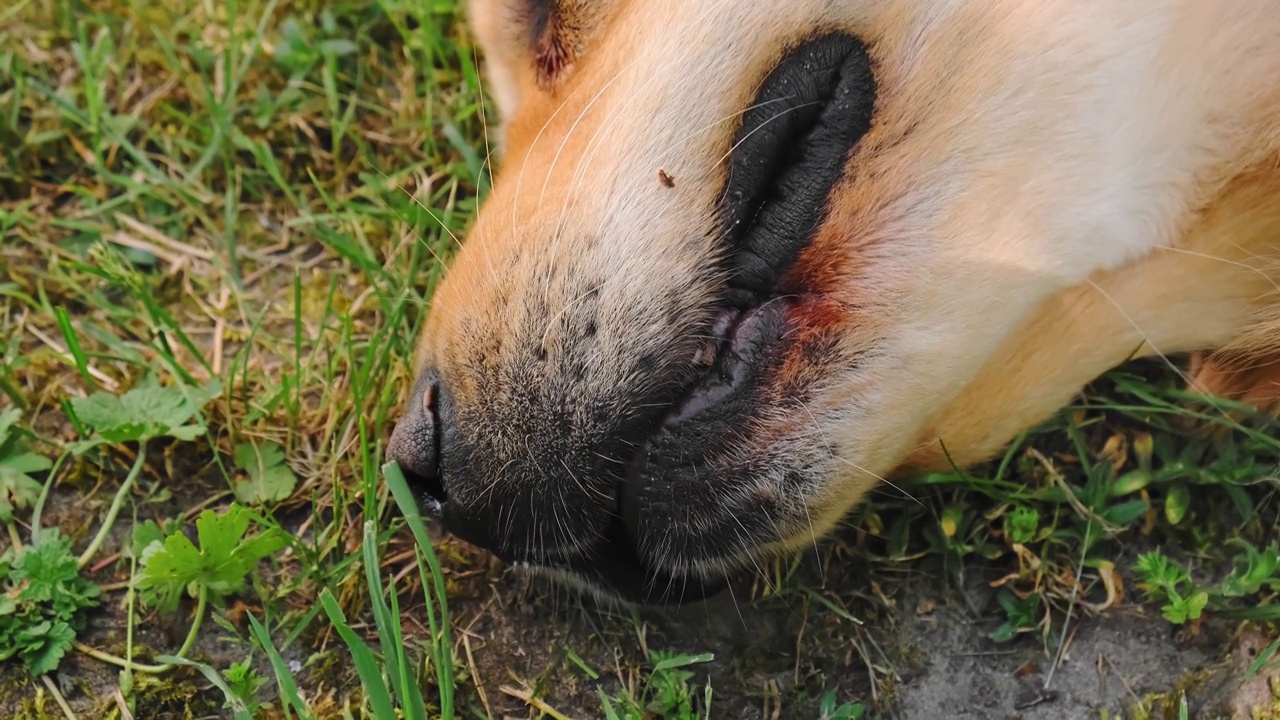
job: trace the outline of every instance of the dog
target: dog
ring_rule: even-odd
[[[492,127],[499,168],[490,194],[432,298],[414,361],[416,381],[387,445],[429,514],[456,536],[513,563],[623,602],[661,605],[704,598],[753,560],[813,545],[886,478],[984,462],[1022,431],[1050,417],[1092,380],[1130,358],[1200,352],[1193,388],[1267,405],[1280,396],[1280,4],[1262,0],[471,0],[467,10],[498,116]]]

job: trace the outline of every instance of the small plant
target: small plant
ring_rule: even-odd
[[[0,557],[0,586],[4,587],[0,599],[0,662],[18,656],[34,677],[55,670],[84,626],[84,610],[96,606],[102,588],[80,576],[75,556],[71,553],[71,541],[53,527],[42,532],[39,545],[29,545],[17,551],[12,547]]]
[[[232,665],[229,669],[223,671],[224,678],[232,695],[241,702],[251,715],[256,715],[263,705],[257,698],[257,694],[262,687],[270,681],[266,678],[261,676],[251,665],[248,658]],[[234,703],[229,698],[223,707],[230,709]]]
[[[675,720],[696,720],[701,717],[710,717],[711,689],[709,683],[705,688],[703,696],[703,714],[698,714],[694,708],[696,696],[690,682],[694,677],[694,673],[684,668],[713,660],[715,655],[708,653],[692,655],[669,651],[655,651],[650,654],[654,665],[649,677],[639,696],[635,697],[627,693],[611,698],[601,690],[600,697],[608,720],[644,720],[651,717],[668,718]]]
[[[1004,515],[1005,531],[1011,542],[1024,545],[1033,541],[1036,537],[1039,528],[1040,520],[1039,513],[1035,508],[1027,506],[1019,506]]]
[[[236,498],[245,505],[260,505],[282,501],[291,495],[297,484],[297,477],[286,462],[283,449],[275,443],[252,444],[243,443],[236,446],[234,453],[234,461],[237,468],[245,473],[246,477],[237,482],[234,487]]]
[[[205,604],[210,596],[220,599],[244,588],[245,577],[259,561],[285,546],[287,542],[283,534],[274,528],[250,538],[246,536],[251,520],[247,511],[233,503],[224,514],[218,515],[212,510],[205,510],[196,521],[198,547],[180,530],[175,530],[161,542],[153,540],[142,552],[140,558],[141,569],[133,582],[144,603],[166,612],[173,612],[184,591],[199,602],[192,632],[192,637],[198,628]]]
[[[997,599],[1006,614],[1006,619],[991,635],[992,639],[998,642],[1006,642],[1015,638],[1018,634],[1028,631],[1036,626],[1042,598],[1039,593],[1031,593],[1027,597],[1019,599],[1016,595],[1007,590],[1002,590]]]
[[[1142,586],[1150,600],[1165,602],[1163,609],[1164,617],[1174,624],[1184,624],[1189,621],[1197,620],[1208,603],[1209,597],[1205,591],[1196,588],[1187,572],[1156,549],[1140,556],[1135,568],[1142,580]]]
[[[1265,588],[1275,591],[1280,588],[1280,548],[1274,542],[1262,551],[1238,537],[1227,540],[1227,545],[1241,550],[1233,559],[1231,572],[1215,587],[1201,588],[1196,585],[1186,570],[1158,550],[1141,555],[1134,567],[1142,582],[1141,586],[1151,601],[1164,602],[1163,614],[1171,623],[1182,624],[1197,620],[1206,609],[1225,616],[1264,620],[1278,618],[1275,609],[1268,606],[1234,608],[1231,601],[1253,596]]]
[[[1274,590],[1280,589],[1280,548],[1274,543],[1263,550],[1259,550],[1251,544],[1239,538],[1230,538],[1226,544],[1242,550],[1234,559],[1231,573],[1221,583],[1221,593],[1224,597],[1233,598],[1246,597],[1257,593],[1265,587]]]
[[[867,708],[861,703],[845,703],[837,706],[838,701],[834,692],[828,691],[822,697],[820,701],[820,711],[819,720],[861,720],[864,716]]]
[[[79,558],[80,568],[88,565],[107,537],[127,496],[145,464],[147,442],[152,439],[167,437],[191,441],[207,432],[199,417],[200,409],[221,391],[221,384],[216,380],[204,388],[163,387],[154,384],[140,385],[119,396],[99,391],[87,397],[72,399],[69,403],[70,416],[87,439],[69,445],[68,450],[78,455],[104,444],[137,442],[139,447],[135,461],[114,497],[107,514],[97,534]]]

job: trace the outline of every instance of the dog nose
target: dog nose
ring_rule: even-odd
[[[491,508],[450,501],[441,460],[442,455],[448,455],[446,443],[458,441],[446,424],[450,422],[449,398],[436,373],[428,369],[419,378],[405,408],[404,413],[393,429],[386,452],[387,459],[397,463],[425,514],[440,522],[445,530],[459,538],[501,556],[501,546],[497,539],[499,525],[491,515]]]
[[[423,508],[427,514],[437,519],[441,517],[443,506],[447,499],[440,470],[440,426],[438,408],[439,386],[432,373],[423,373],[410,396],[404,413],[393,429],[386,452],[387,459],[398,464],[410,486],[416,491]]]

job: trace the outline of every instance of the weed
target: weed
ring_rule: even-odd
[[[819,709],[819,720],[860,720],[865,716],[866,708],[863,704],[850,702],[837,705],[838,700],[834,692],[826,692],[821,699]]]
[[[98,533],[79,558],[81,568],[89,564],[109,534],[125,499],[144,466],[148,441],[162,437],[171,437],[182,440],[192,440],[206,433],[205,425],[195,419],[201,408],[220,391],[220,384],[216,382],[189,393],[178,387],[162,387],[152,384],[135,387],[119,397],[100,391],[84,398],[73,398],[68,404],[68,416],[88,438],[67,446],[70,453],[80,455],[103,445],[137,441],[139,448],[133,466],[117,491]]]
[[[12,547],[0,557],[0,578],[4,591],[0,596],[0,662],[16,655],[34,676],[53,671],[71,648],[76,635],[84,628],[86,610],[97,605],[102,588],[80,576],[75,556],[71,552],[71,541],[53,527],[44,531],[39,545],[31,545],[17,551]]]
[[[1280,618],[1273,607],[1252,603],[1238,608],[1234,601],[1256,595],[1265,588],[1272,590],[1280,589],[1280,553],[1275,542],[1261,550],[1239,538],[1230,538],[1226,544],[1239,550],[1233,559],[1230,573],[1217,584],[1206,587],[1198,586],[1184,568],[1157,549],[1141,555],[1134,569],[1142,580],[1142,587],[1150,601],[1166,603],[1162,607],[1165,618],[1176,625],[1198,620],[1206,609],[1219,614],[1257,620],[1274,620]]]
[[[224,706],[231,709],[237,700],[252,715],[256,715],[262,706],[257,697],[260,689],[268,683],[269,679],[260,675],[252,666],[249,659],[232,664],[223,674],[230,697]]]
[[[292,494],[297,484],[297,476],[286,462],[283,449],[276,443],[267,442],[262,444],[242,443],[236,446],[234,452],[235,466],[246,474],[246,478],[237,482],[234,487],[236,498],[245,505],[259,505],[284,501]]]
[[[654,716],[676,720],[694,720],[711,717],[712,687],[707,683],[700,699],[689,682],[696,676],[687,667],[714,660],[714,655],[710,653],[693,655],[670,651],[653,651],[650,658],[653,664],[650,674],[638,693],[622,693],[612,698],[601,689],[599,695],[606,717],[612,720],[641,720]],[[697,712],[696,705],[701,705],[702,713]]]
[[[206,509],[196,522],[199,549],[180,530],[176,530],[162,540],[154,540],[145,546],[140,556],[140,570],[133,583],[145,603],[165,612],[174,612],[182,592],[198,600],[196,615],[187,640],[177,655],[182,656],[193,642],[207,603],[211,596],[215,601],[245,588],[245,576],[262,560],[288,544],[279,532],[269,530],[251,538],[245,538],[251,521],[249,515],[236,504],[220,515]]]
[[[1189,575],[1180,567],[1171,562],[1157,550],[1140,556],[1136,569],[1144,579],[1146,592],[1151,599],[1168,601],[1163,609],[1165,617],[1172,623],[1179,624],[1198,619],[1208,603],[1209,597],[1205,591],[1197,589],[1192,585]]]
[[[16,424],[21,417],[21,411],[16,407],[0,412],[0,522],[7,524],[11,523],[15,509],[22,510],[32,505],[38,499],[42,485],[31,475],[49,470],[53,464],[47,458],[27,450],[24,436]]]
[[[1038,625],[1042,598],[1039,593],[1032,593],[1023,598],[1019,598],[1008,590],[1004,590],[998,596],[999,603],[1006,615],[1004,622],[992,633],[991,637],[998,642],[1005,642],[1011,640],[1019,634],[1033,629]]]

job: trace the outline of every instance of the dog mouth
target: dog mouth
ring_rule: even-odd
[[[855,37],[829,33],[802,43],[787,53],[760,85],[733,139],[728,176],[718,204],[722,222],[724,287],[710,323],[692,358],[696,376],[656,418],[626,468],[608,527],[588,552],[566,561],[543,562],[622,598],[647,604],[678,604],[702,599],[722,589],[728,582],[722,569],[751,549],[727,542],[743,530],[762,540],[768,533],[766,516],[757,518],[758,528],[738,516],[701,534],[705,536],[674,555],[689,562],[654,561],[660,546],[671,547],[671,527],[688,527],[700,518],[733,515],[723,502],[735,483],[749,478],[707,477],[707,472],[735,473],[720,462],[760,411],[769,373],[782,358],[791,325],[789,302],[809,289],[788,286],[784,279],[821,224],[830,195],[842,177],[855,145],[869,128],[874,100],[874,81],[865,48]]]
[[[673,453],[683,458],[711,458],[721,451],[736,422],[748,416],[753,408],[752,391],[768,358],[782,343],[787,324],[784,305],[777,300],[745,309],[725,308],[717,314],[708,341],[699,349],[694,363],[707,366],[700,379],[687,388],[682,399],[668,408],[631,460],[618,493],[615,509],[602,535],[586,552],[565,557],[546,556],[522,558],[516,564],[562,571],[624,600],[653,605],[681,604],[701,600],[721,590],[728,582],[723,573],[712,575],[691,569],[667,569],[650,561],[639,539],[650,535],[642,509],[648,504],[642,495],[673,479],[665,471],[680,469],[667,462]]]

